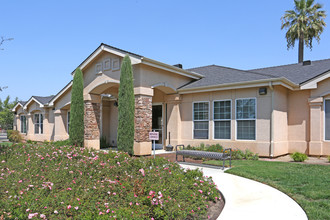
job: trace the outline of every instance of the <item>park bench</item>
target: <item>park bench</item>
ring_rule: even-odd
[[[224,149],[222,153],[218,152],[212,152],[193,150],[186,150],[184,149],[184,145],[176,145],[176,162],[177,160],[178,155],[182,155],[183,157],[183,162],[185,162],[185,156],[194,157],[205,158],[221,160],[223,161],[223,170],[225,165],[225,160],[229,160],[230,168],[231,166],[231,158],[232,152],[231,148]],[[178,147],[182,147],[182,150],[178,150]]]

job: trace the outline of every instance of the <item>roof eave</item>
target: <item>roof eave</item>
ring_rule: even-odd
[[[54,106],[54,102],[60,97],[72,86],[73,83],[72,79],[63,89],[52,98],[49,102],[49,106],[52,107]]]
[[[141,59],[143,64],[166,70],[174,73],[188,77],[194,79],[200,79],[204,77],[204,76],[198,73],[188,71],[174,66],[157,61],[146,57],[142,57]]]
[[[300,86],[283,77],[280,78],[274,78],[259,80],[250,81],[233,83],[221,84],[219,85],[207,86],[192,88],[186,88],[178,89],[178,93],[180,94],[195,93],[212,91],[225,90],[232,89],[247,88],[263,86],[268,86],[271,81],[273,85],[281,85],[291,90],[298,90]]]

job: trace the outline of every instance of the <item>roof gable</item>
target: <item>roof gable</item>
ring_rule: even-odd
[[[43,97],[41,96],[33,96],[24,104],[23,108],[26,109],[27,109],[27,108],[33,101],[37,103],[41,108],[47,106],[49,101],[55,96],[52,95],[50,96]]]
[[[177,74],[182,75],[189,77],[193,79],[199,79],[203,77],[203,76],[197,73],[196,73],[182,69],[175,66],[163,63],[143,56],[130,52],[121,49],[102,43],[101,44],[94,52],[93,52],[78,66],[82,70],[92,62],[104,51],[111,53],[120,57],[124,57],[125,55],[129,55],[132,65],[143,63],[143,64],[151,66],[172,72]],[[70,74],[74,75],[75,70]]]

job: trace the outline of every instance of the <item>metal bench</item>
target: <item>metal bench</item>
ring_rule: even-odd
[[[225,165],[225,160],[229,160],[230,168],[231,166],[231,155],[232,151],[231,148],[224,149],[223,152],[224,153],[214,152],[201,151],[193,150],[184,150],[184,145],[176,145],[176,160],[177,162],[177,157],[178,155],[182,155],[183,157],[183,162],[185,162],[185,156],[197,157],[202,158],[207,158],[221,160],[223,161],[223,170]],[[182,150],[178,150],[178,147],[182,147]]]

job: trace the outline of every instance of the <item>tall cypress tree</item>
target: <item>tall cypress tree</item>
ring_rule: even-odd
[[[72,143],[78,146],[83,146],[84,138],[84,109],[83,90],[84,84],[82,71],[78,67],[75,72],[72,86],[71,97],[70,118],[69,138]]]
[[[134,95],[133,74],[132,67],[130,59],[127,54],[122,61],[120,77],[120,82],[118,98],[118,130],[117,141],[118,149],[127,152],[132,155],[133,154],[134,136],[134,122],[135,100]]]

